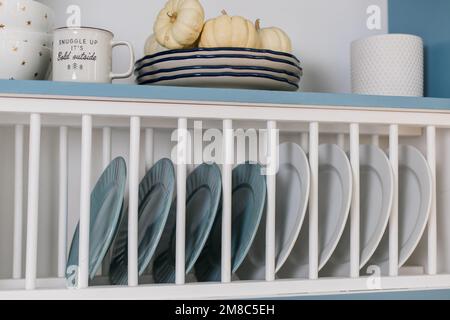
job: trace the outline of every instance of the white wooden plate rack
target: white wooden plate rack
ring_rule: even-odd
[[[450,129],[450,101],[436,99],[292,93],[175,88],[141,87],[125,85],[94,85],[0,81],[0,125],[14,129],[14,192],[14,212],[1,212],[12,216],[14,236],[10,243],[13,248],[11,256],[0,256],[0,264],[10,264],[12,272],[8,278],[0,280],[0,299],[44,299],[48,298],[67,299],[181,299],[204,298],[244,298],[330,294],[330,293],[450,288],[450,225],[446,206],[441,206],[443,212],[437,212],[436,167],[436,131]],[[177,164],[178,222],[176,256],[176,285],[138,284],[137,265],[137,193],[141,166],[150,167],[154,159],[154,137],[157,130],[189,127],[193,120],[203,120],[207,127],[223,129],[242,127],[278,129],[298,137],[298,142],[308,146],[312,177],[309,211],[310,218],[309,279],[277,280],[274,272],[275,264],[274,224],[267,224],[266,280],[253,282],[233,281],[230,270],[231,216],[231,165],[222,166],[224,198],[222,261],[222,282],[206,284],[186,281],[184,270],[185,181],[187,169],[186,164]],[[424,261],[421,274],[404,274],[408,269],[398,269],[398,194],[394,194],[394,206],[389,221],[390,253],[389,275],[380,277],[380,288],[371,288],[371,278],[359,271],[359,142],[369,135],[373,144],[383,141],[388,145],[397,188],[399,139],[406,137],[425,141],[425,154],[433,173],[434,194],[432,208],[425,236]],[[122,287],[103,285],[101,276],[89,286],[88,277],[89,207],[93,161],[108,163],[111,157],[111,142],[114,130],[129,130],[128,187],[130,209],[129,230],[129,285]],[[321,278],[318,274],[318,157],[319,134],[336,134],[338,142],[343,146],[348,135],[350,157],[353,170],[354,190],[350,215],[351,227],[351,272],[346,278]],[[56,273],[43,278],[38,276],[37,268],[38,260],[46,257],[38,254],[40,212],[39,213],[40,185],[41,130],[48,127],[57,128],[53,132],[58,135],[59,165],[54,171],[59,187],[53,197],[57,197],[59,205],[55,209],[58,220],[53,229],[44,231],[57,234],[58,244],[48,249],[57,251]],[[63,278],[68,244],[72,235],[67,233],[68,187],[72,182],[68,177],[68,151],[71,147],[68,138],[69,131],[81,128],[81,139],[77,142],[81,152],[79,184],[80,250],[80,280],[78,289],[67,289]],[[274,202],[276,190],[275,179],[268,179],[268,219],[273,222],[276,218]],[[93,133],[96,129],[102,131],[102,160],[92,158]],[[233,139],[225,135],[224,157],[230,157],[234,150]],[[270,139],[269,149],[273,149],[275,141]],[[440,218],[444,227],[437,227]],[[28,161],[23,160],[28,153]]]

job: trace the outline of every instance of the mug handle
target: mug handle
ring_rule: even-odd
[[[112,41],[112,48],[119,46],[124,46],[128,47],[130,55],[130,65],[128,71],[124,73],[120,73],[118,74],[112,73],[110,74],[111,80],[128,78],[132,75],[134,70],[135,58],[133,46],[129,42],[125,41]]]

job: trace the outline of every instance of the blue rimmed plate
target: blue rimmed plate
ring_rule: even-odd
[[[246,256],[252,244],[259,226],[265,205],[266,193],[266,183],[265,176],[261,175],[262,167],[258,164],[251,164],[248,163],[237,166],[233,171],[232,178],[233,179],[232,198],[232,273],[236,272]],[[219,209],[213,229],[206,245],[195,266],[195,275],[199,281],[220,281],[221,277],[221,236],[222,216],[221,207]]]
[[[196,73],[184,74],[176,76],[170,76],[158,78],[138,83],[141,85],[157,85],[176,86],[199,87],[222,88],[253,89],[266,90],[293,91],[297,91],[299,87],[296,83],[293,83],[284,78],[276,77],[265,74],[253,73],[224,72],[222,73]]]
[[[259,56],[266,56],[275,58],[279,59],[283,59],[295,64],[300,65],[300,60],[293,55],[288,53],[282,52],[263,49],[244,48],[224,47],[219,47],[217,48],[205,48],[183,49],[170,50],[161,52],[146,56],[136,62],[136,66],[140,66],[145,63],[152,60],[176,56],[199,55],[208,55],[231,54],[235,54]]]
[[[160,78],[176,76],[187,74],[191,74],[196,72],[203,73],[232,73],[236,72],[241,73],[254,73],[267,75],[273,77],[282,78],[292,83],[298,84],[301,76],[284,70],[261,67],[239,66],[223,65],[225,66],[196,66],[182,67],[171,69],[164,69],[146,73],[139,73],[137,77],[137,82],[142,83]]]
[[[202,250],[209,235],[216,216],[222,189],[222,183],[220,169],[216,164],[202,164],[195,169],[189,176],[187,180],[186,199],[186,222],[185,263],[186,273],[190,272]],[[175,245],[176,237],[176,200],[172,205],[166,225],[159,245],[157,251],[157,255],[153,267],[153,274],[155,282],[160,283],[170,283],[175,281],[175,257],[176,249]]]
[[[196,65],[181,67],[177,67],[170,69],[159,69],[152,71],[147,72],[143,72],[143,68],[142,70],[136,72],[138,82],[141,78],[149,76],[155,76],[162,73],[176,73],[186,71],[199,71],[206,70],[227,71],[254,72],[266,72],[270,74],[279,75],[289,76],[296,79],[291,81],[298,81],[304,73],[293,73],[283,69],[276,69],[260,66],[236,66],[227,64],[229,65],[212,65],[206,66],[200,65]]]
[[[90,201],[90,230],[89,263],[89,275],[91,279],[94,277],[104,258],[117,232],[121,215],[126,182],[126,165],[125,161],[121,156],[112,161],[108,167],[106,168],[96,184],[91,194]],[[76,286],[78,278],[79,235],[79,224],[74,234],[67,262],[66,275],[67,282],[69,286]]]
[[[140,73],[145,73],[163,69],[171,69],[179,67],[185,67],[198,65],[209,66],[225,65],[261,67],[284,70],[298,75],[302,74],[302,69],[299,64],[293,62],[282,58],[265,55],[237,54],[235,53],[222,53],[220,54],[201,54],[164,56],[149,60],[144,60],[140,63],[137,63],[135,67],[135,72]]]
[[[138,265],[139,275],[142,275],[151,260],[153,256],[164,229],[171,204],[175,188],[175,172],[171,160],[167,159],[161,159],[150,169],[142,180],[139,187],[139,203],[138,244]],[[128,220],[126,216],[127,209],[125,213],[120,225],[118,235],[114,243],[111,263],[110,268],[110,277],[112,284],[118,284],[123,285],[127,284],[128,270]]]

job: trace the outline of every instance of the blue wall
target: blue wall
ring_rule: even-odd
[[[429,97],[437,97],[450,98],[450,0],[389,0],[389,33],[406,33],[418,35],[424,39],[425,45],[425,95]]]

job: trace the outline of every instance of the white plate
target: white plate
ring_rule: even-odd
[[[276,197],[276,240],[275,244],[276,260],[276,271],[280,270],[288,257],[296,242],[306,213],[310,184],[310,173],[308,160],[303,150],[296,143],[282,143],[279,148],[279,169],[276,184],[277,188]],[[238,278],[249,280],[263,280],[265,277],[265,235],[266,225],[264,220],[260,225],[254,242],[245,260],[237,272]]]
[[[319,270],[325,265],[336,247],[344,229],[347,219],[349,211],[352,193],[352,176],[350,163],[344,151],[336,145],[327,144],[319,146]],[[304,221],[298,238],[294,247],[284,265],[277,274],[281,278],[303,278],[308,277],[309,271],[309,233],[308,214]]]
[[[388,159],[384,152],[378,147],[371,145],[361,145],[359,149],[360,157],[360,262],[360,267],[364,266],[370,258],[378,246],[384,234],[389,218],[392,206],[393,192],[393,175],[392,168]],[[348,221],[343,235],[335,251],[330,259],[321,272],[321,276],[340,276],[344,277],[350,275],[350,223]]]
[[[283,78],[274,77],[263,74],[251,73],[240,73],[234,72],[232,73],[193,73],[170,77],[165,77],[147,81],[139,84],[144,85],[159,85],[174,86],[197,87],[222,88],[251,89],[269,90],[290,91],[298,91],[298,85],[290,82]]]
[[[157,71],[163,69],[170,69],[182,67],[189,67],[201,65],[204,66],[230,65],[239,66],[260,67],[283,70],[296,74],[300,76],[302,73],[302,69],[297,65],[285,60],[262,55],[258,56],[254,55],[234,54],[216,55],[212,55],[197,55],[166,57],[159,57],[152,60],[137,63],[135,72],[139,74]]]
[[[399,248],[399,267],[404,265],[413,252],[420,240],[426,227],[431,207],[432,193],[432,180],[431,171],[425,158],[419,150],[414,147],[401,145],[399,148]],[[379,246],[372,257],[367,264],[367,266],[376,265],[380,267],[383,274],[387,274],[389,270],[389,245],[388,232],[387,229]]]
[[[232,73],[236,72],[241,73],[253,73],[264,74],[272,77],[276,77],[285,79],[290,82],[297,84],[300,80],[300,76],[296,74],[287,72],[288,71],[268,68],[257,67],[241,66],[235,66],[228,65],[224,66],[200,66],[184,67],[169,69],[160,70],[148,73],[138,73],[137,78],[137,82],[144,82],[164,77],[170,77],[193,73],[197,72],[204,73],[215,73],[219,72]]]

